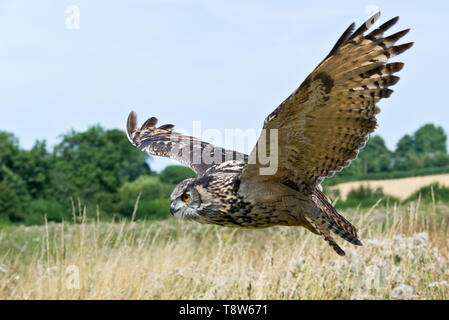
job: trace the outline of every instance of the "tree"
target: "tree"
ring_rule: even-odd
[[[413,137],[407,134],[405,136],[401,138],[397,144],[397,146],[395,152],[395,156],[399,158],[404,157],[408,154],[414,151],[414,144],[415,142]]]
[[[369,139],[365,147],[361,149],[357,158],[357,159],[352,162],[350,167],[343,170],[340,176],[351,177],[359,177],[361,178],[368,173],[389,171],[391,168],[391,153],[386,146],[383,138],[377,135],[369,138]]]
[[[447,154],[447,148],[446,143],[447,137],[442,127],[437,127],[432,124],[426,124],[418,129],[412,136],[406,134],[398,143],[395,152],[395,170],[409,170],[421,168],[438,167],[449,165],[449,157]]]
[[[119,194],[120,202],[119,206],[120,212],[123,216],[130,217],[132,215],[137,198],[140,194],[138,210],[137,213],[136,218],[148,218],[152,219],[157,218],[165,218],[169,212],[169,198],[174,186],[171,184],[162,183],[158,176],[142,176],[132,182],[129,182],[122,185],[119,190]]]
[[[414,134],[414,149],[417,154],[424,154],[435,153],[439,152],[445,154],[447,153],[447,147],[446,145],[447,137],[442,127],[437,127],[433,124],[426,124],[418,129]]]
[[[13,134],[5,132],[0,132],[0,219],[7,221],[21,221],[23,218],[22,214],[24,208],[30,199],[25,182],[20,175],[16,173],[17,166],[20,156],[20,152],[18,140]]]
[[[134,180],[141,175],[149,174],[150,170],[146,160],[146,154],[131,145],[122,131],[118,130],[104,130],[100,125],[90,127],[86,132],[77,132],[73,131],[63,136],[61,143],[56,146],[53,155],[54,167],[52,178],[54,193],[60,201],[68,202],[71,197],[80,199],[91,205],[98,205],[108,210],[113,210],[113,203],[117,201],[116,197],[118,189],[123,183]]]
[[[360,150],[360,160],[364,165],[364,174],[374,172],[385,172],[390,170],[391,160],[391,153],[386,146],[385,141],[381,136],[378,135],[370,137],[364,149]]]
[[[21,176],[25,183],[29,194],[34,198],[41,198],[45,197],[51,182],[50,180],[51,162],[51,154],[46,150],[46,141],[37,141],[31,150],[20,150],[19,154],[14,165],[16,173]]]
[[[171,166],[167,166],[164,170],[162,170],[160,174],[160,178],[161,182],[171,184],[177,184],[183,180],[191,177],[195,177],[196,175],[194,171],[187,167],[178,165],[169,165]]]
[[[4,165],[0,169],[0,216],[1,220],[13,221],[14,222],[19,222],[24,220],[23,213],[24,208],[26,207],[31,198],[27,192],[26,185],[22,178]]]
[[[13,169],[18,156],[20,151],[19,150],[18,140],[13,134],[6,132],[0,131],[0,166],[4,166]]]

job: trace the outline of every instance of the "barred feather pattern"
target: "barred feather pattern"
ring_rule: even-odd
[[[330,231],[336,234],[347,241],[358,246],[362,246],[362,242],[358,239],[357,230],[354,226],[341,215],[337,211],[329,202],[327,198],[322,191],[317,188],[312,196],[312,200],[319,210],[316,212],[310,212],[305,215],[308,221],[312,220],[316,229],[319,225],[318,231],[323,235],[330,236],[323,232],[323,229],[329,232]]]
[[[131,112],[128,117],[127,124],[127,135],[129,140],[133,145],[150,154],[170,158],[187,165],[199,175],[203,175],[209,168],[229,160],[238,160],[243,162],[247,162],[247,155],[234,151],[215,146],[206,142],[201,141],[194,137],[182,135],[173,131],[174,125],[168,124],[156,127],[158,119],[154,117],[149,118],[139,129],[137,126],[137,117],[135,113]]]
[[[264,129],[277,129],[279,138],[278,145],[278,156],[279,168],[276,174],[281,182],[301,192],[312,194],[317,186],[326,178],[341,170],[357,157],[359,150],[365,146],[369,136],[377,126],[376,115],[381,111],[375,104],[381,99],[389,97],[393,91],[389,88],[400,80],[395,74],[402,69],[404,64],[399,62],[388,63],[389,59],[402,53],[411,47],[413,43],[396,45],[397,41],[408,33],[408,29],[384,37],[384,33],[398,21],[398,17],[391,19],[370,33],[366,33],[379,17],[379,13],[372,17],[353,33],[354,24],[348,28],[328,55],[306,79],[301,86],[265,119]],[[253,175],[261,165],[257,164],[247,166],[246,174]]]
[[[345,256],[345,252],[344,251],[336,242],[328,230],[321,225],[320,224],[317,220],[309,216],[305,216],[306,220],[313,226],[318,234],[323,236],[324,238],[337,254],[341,256]]]

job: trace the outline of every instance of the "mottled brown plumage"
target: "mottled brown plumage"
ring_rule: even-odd
[[[380,13],[375,15],[355,31],[353,23],[342,35],[329,54],[294,92],[265,119],[264,129],[278,131],[278,170],[272,175],[261,175],[260,171],[264,166],[256,157],[259,147],[265,147],[270,154],[270,143],[261,138],[249,157],[237,152],[215,147],[207,143],[175,133],[172,125],[156,127],[157,118],[149,118],[139,130],[134,112],[129,115],[127,126],[128,137],[133,144],[148,153],[172,158],[188,165],[197,172],[198,177],[187,179],[180,183],[172,193],[170,210],[177,217],[226,226],[249,228],[261,228],[275,225],[302,226],[317,234],[322,235],[339,255],[345,254],[332,237],[333,233],[356,245],[361,245],[356,228],[337,212],[320,189],[320,182],[351,163],[377,126],[376,114],[381,110],[375,105],[380,99],[389,97],[393,91],[389,88],[400,80],[394,74],[403,68],[403,62],[388,63],[389,59],[409,49],[413,43],[396,45],[397,41],[409,32],[404,30],[384,38],[384,33],[398,21],[398,17],[391,19],[370,33],[365,34],[379,17]]]

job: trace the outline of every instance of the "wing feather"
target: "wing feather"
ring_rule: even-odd
[[[395,44],[408,33],[409,29],[398,32],[386,37],[382,35],[398,21],[398,17],[391,19],[367,35],[364,35],[379,17],[380,13],[372,17],[354,32],[353,24],[345,31],[329,54],[295,91],[265,119],[264,130],[278,129],[278,169],[275,174],[281,182],[300,191],[313,192],[323,179],[348,166],[368,140],[369,134],[374,131],[377,125],[376,115],[381,111],[375,104],[380,100],[388,97],[394,92],[389,88],[400,80],[395,74],[403,68],[403,62],[388,63],[389,59],[402,53],[410,48],[414,43]],[[247,164],[242,177],[259,174],[260,162]],[[257,154],[258,142],[252,154]]]
[[[238,152],[214,146],[206,142],[201,141],[196,138],[182,135],[173,131],[174,125],[168,124],[156,127],[158,119],[154,117],[149,118],[139,129],[137,126],[137,117],[135,113],[131,112],[128,117],[127,124],[127,135],[129,140],[133,145],[150,154],[170,158],[187,165],[199,175],[203,175],[211,166],[230,160],[247,161],[247,156]]]

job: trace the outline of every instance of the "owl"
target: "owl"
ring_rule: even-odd
[[[250,155],[228,150],[173,131],[174,125],[157,126],[157,118],[151,117],[138,129],[136,113],[130,112],[127,122],[127,135],[133,145],[150,154],[174,159],[192,168],[198,175],[180,182],[170,196],[170,212],[175,217],[204,223],[230,227],[253,228],[264,228],[278,225],[285,226],[301,226],[324,238],[339,256],[346,254],[334,239],[336,235],[357,246],[362,246],[356,228],[335,209],[323,193],[320,184],[326,178],[348,166],[365,144],[377,125],[376,115],[381,111],[375,104],[381,99],[389,97],[393,91],[389,87],[397,83],[399,79],[395,74],[403,68],[404,63],[387,61],[412,47],[414,42],[396,45],[397,41],[408,33],[409,29],[387,36],[383,34],[399,20],[397,16],[372,31],[368,31],[379,17],[378,12],[356,30],[354,22],[347,28],[327,56],[289,97],[284,100],[264,121],[263,132],[273,131],[277,133],[274,143],[261,135]],[[276,169],[267,174],[267,164],[258,157],[260,150],[276,157]]]

